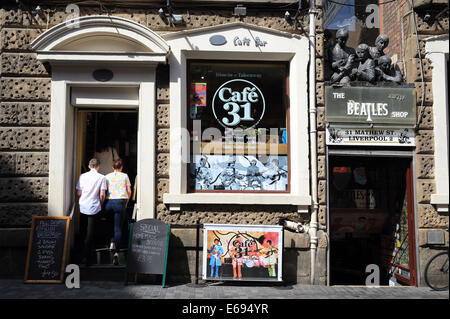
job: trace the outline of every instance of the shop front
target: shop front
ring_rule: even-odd
[[[326,86],[326,113],[327,129],[326,134],[328,178],[328,202],[327,206],[330,242],[329,263],[330,285],[365,285],[368,274],[366,269],[370,265],[376,265],[379,270],[379,285],[392,285],[399,283],[410,285],[417,285],[416,247],[416,224],[414,180],[414,153],[415,139],[414,126],[416,117],[414,88],[403,85],[403,87],[358,87],[353,85],[345,87]]]

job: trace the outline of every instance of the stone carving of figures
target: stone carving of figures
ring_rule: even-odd
[[[369,46],[366,44],[361,44],[357,46],[356,54],[358,58],[359,62],[359,66],[352,70],[352,74],[351,79],[359,81],[365,81],[372,82],[376,79],[375,64],[374,60],[371,57],[369,51]]]
[[[356,55],[355,49],[345,46],[348,39],[348,31],[343,29],[339,29],[336,33],[336,43],[329,54],[329,58],[331,58],[331,65],[333,72],[331,79],[331,83],[348,83],[350,80],[351,73]]]
[[[399,83],[403,82],[403,79],[401,73],[397,70],[391,66],[392,62],[391,58],[385,55],[380,57],[378,61],[378,65],[375,70],[376,70],[377,80],[379,82],[390,82]]]
[[[376,38],[375,43],[375,47],[370,47],[369,52],[376,65],[378,65],[378,60],[380,57],[385,55],[384,50],[388,45],[389,43],[389,38],[386,34],[381,34]]]

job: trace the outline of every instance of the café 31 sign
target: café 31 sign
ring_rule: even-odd
[[[397,125],[414,126],[416,122],[416,114],[415,91],[414,87],[403,87],[399,88],[391,87],[334,87],[328,86],[325,88],[326,98],[325,116],[328,123],[392,124]]]

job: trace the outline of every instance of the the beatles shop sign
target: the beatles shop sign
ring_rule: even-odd
[[[327,86],[326,89],[326,122],[331,123],[380,124],[386,124],[406,126],[414,126],[416,121],[415,89],[411,87],[394,88],[386,87],[381,88],[377,87],[354,87],[336,88]]]

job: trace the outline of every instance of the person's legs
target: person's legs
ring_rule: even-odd
[[[126,211],[125,206],[125,200],[120,199],[116,199],[114,205],[114,236],[113,241],[115,244],[115,253],[118,253],[120,249],[121,240],[122,236],[122,231],[123,223],[125,219],[125,215]]]
[[[87,226],[86,235],[85,239],[84,244],[83,258],[88,265],[92,246],[92,243],[94,238],[96,215],[86,215],[87,221]]]

